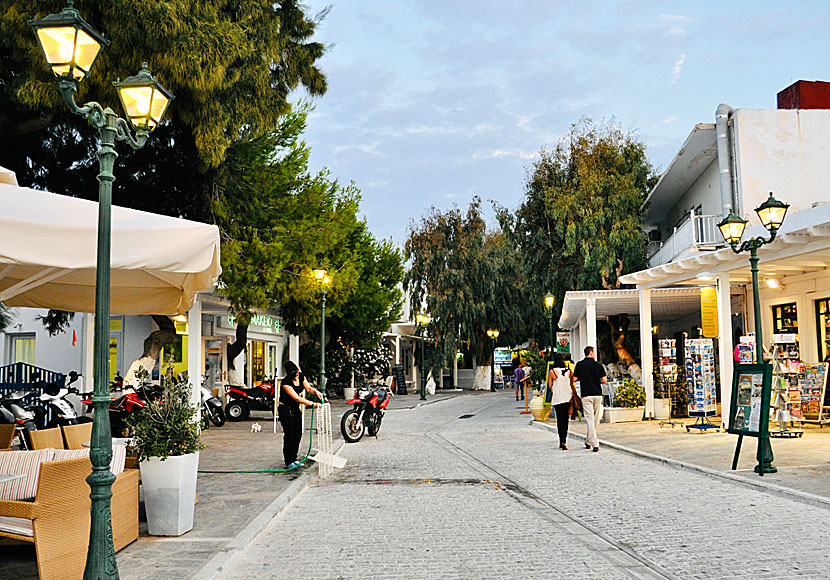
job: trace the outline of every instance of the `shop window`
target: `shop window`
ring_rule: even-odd
[[[816,311],[817,329],[818,345],[819,361],[825,361],[830,354],[830,297],[816,301]]]
[[[796,303],[790,303],[788,304],[777,305],[772,307],[773,317],[773,334],[798,334],[798,320]]]
[[[252,377],[254,381],[261,381],[265,376],[265,343],[260,341],[255,341],[251,343],[251,367]]]
[[[35,334],[18,334],[9,336],[10,344],[10,363],[22,362],[33,365],[35,364]]]

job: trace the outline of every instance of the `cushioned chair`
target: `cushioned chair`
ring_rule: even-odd
[[[63,436],[60,428],[56,427],[51,429],[38,430],[30,431],[29,433],[32,449],[36,450],[49,448],[62,449],[64,448]]]
[[[10,448],[12,442],[15,434],[16,425],[12,423],[13,424],[0,424],[0,449],[6,449]]]
[[[91,441],[92,426],[94,425],[90,422],[74,425],[61,427],[66,449],[81,449],[85,448],[84,443]]]

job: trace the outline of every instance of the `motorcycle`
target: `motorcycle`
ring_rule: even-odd
[[[80,394],[77,388],[70,386],[82,376],[75,371],[71,371],[68,376],[69,379],[65,386],[61,387],[56,383],[51,383],[44,386],[43,391],[40,397],[40,401],[46,411],[45,429],[65,425],[73,425],[84,422],[90,422],[91,419],[83,416],[79,418],[73,406],[66,398],[69,394]]]
[[[127,427],[125,419],[133,413],[137,413],[144,408],[150,400],[158,399],[161,395],[160,387],[150,384],[142,384],[122,394],[121,396],[113,398],[109,405],[109,413],[112,436],[120,436]],[[87,406],[88,412],[92,412],[94,408],[92,402],[92,394],[88,394],[81,402]]]
[[[234,422],[246,419],[252,410],[268,411],[273,413],[274,407],[275,380],[271,379],[266,379],[257,386],[251,388],[230,385],[226,385],[226,395],[229,400],[225,408],[227,419]]]
[[[385,411],[393,394],[390,387],[384,384],[379,384],[372,388],[367,384],[360,388],[356,397],[345,403],[355,405],[344,414],[341,420],[341,432],[345,441],[351,443],[358,442],[367,431],[371,436],[376,436],[380,428]]]
[[[213,395],[212,391],[205,386],[204,377],[200,386],[201,410],[201,414],[203,429],[207,429],[210,422],[217,427],[223,426],[226,421],[226,417],[220,399]]]
[[[24,448],[28,447],[29,443],[28,432],[37,430],[36,417],[35,412],[27,401],[35,392],[19,391],[14,391],[0,398],[0,422],[7,423],[15,423],[22,440],[20,445]]]

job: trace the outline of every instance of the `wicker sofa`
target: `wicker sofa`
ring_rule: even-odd
[[[90,489],[85,480],[92,470],[88,455],[69,459],[42,461],[39,465],[39,473],[34,501],[14,499],[0,499],[0,540],[35,543],[40,580],[82,580],[85,565],[90,526]],[[139,475],[136,469],[126,469],[117,475],[112,487],[111,507],[114,545],[116,552],[138,538],[138,495]]]

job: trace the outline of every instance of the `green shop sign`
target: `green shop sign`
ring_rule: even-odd
[[[260,314],[256,314],[251,317],[249,325],[249,330],[259,332],[273,334],[277,334],[281,333],[281,318]],[[220,327],[229,328],[236,328],[236,316],[232,315],[220,316]]]

